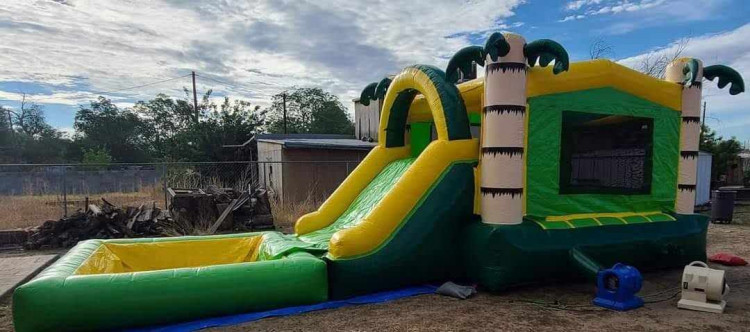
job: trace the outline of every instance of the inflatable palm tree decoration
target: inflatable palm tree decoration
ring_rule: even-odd
[[[507,55],[510,51],[510,45],[501,33],[493,33],[487,40],[484,47],[476,46],[469,46],[461,49],[450,59],[446,68],[446,77],[449,82],[456,83],[459,78],[459,72],[465,75],[471,72],[473,62],[483,67],[486,56],[489,55],[493,63],[499,57]],[[563,47],[557,42],[547,39],[540,39],[523,46],[523,52],[527,59],[529,65],[533,67],[538,61],[541,67],[545,67],[554,60],[555,64],[553,68],[553,73],[558,74],[569,69],[569,58],[567,53]]]
[[[740,74],[732,68],[724,65],[712,65],[703,68],[703,76],[704,77],[699,77],[699,62],[695,59],[690,59],[685,62],[683,69],[683,73],[685,76],[683,83],[685,86],[689,87],[695,84],[700,84],[702,78],[705,78],[711,81],[718,77],[718,86],[721,90],[729,84],[731,84],[729,91],[730,95],[736,95],[745,91],[744,82]]]
[[[384,98],[388,88],[392,81],[389,77],[384,77],[377,85],[374,94],[374,99],[382,99]]]
[[[378,84],[377,82],[375,82],[368,84],[362,91],[360,97],[360,103],[365,106],[367,106],[371,103],[369,102],[374,99],[376,89]]]
[[[732,96],[744,92],[744,83],[739,73],[730,67],[722,65],[715,65],[704,67],[700,60],[692,58],[680,58],[669,64],[665,71],[665,80],[672,82],[682,84],[682,96],[681,115],[682,119],[680,133],[681,140],[679,169],[681,174],[678,183],[675,211],[682,214],[690,214],[694,212],[695,192],[697,181],[697,159],[700,142],[700,115],[703,78],[713,80],[718,77],[718,88],[723,88],[731,84],[729,91]]]
[[[385,95],[389,86],[392,81],[390,78],[386,77],[379,82],[374,82],[369,84],[365,87],[361,93],[360,98],[360,103],[364,105],[364,106],[368,106],[372,100],[382,99]]]
[[[526,85],[528,67],[538,64],[544,68],[554,61],[553,72],[558,74],[569,69],[569,57],[564,48],[558,43],[548,39],[537,40],[527,44],[522,36],[510,33],[493,33],[486,42],[480,57],[486,69],[484,81],[484,102],[482,114],[482,136],[481,141],[482,151],[480,163],[480,175],[481,213],[483,222],[494,224],[517,224],[523,221],[523,196],[524,192],[523,173],[525,145]],[[463,55],[455,60],[470,58]],[[466,66],[453,64],[459,69]]]
[[[482,67],[484,64],[485,52],[483,48],[479,46],[469,46],[457,51],[449,61],[445,71],[448,82],[455,83],[459,80],[459,71],[465,75],[471,72],[474,63],[478,64]]]
[[[553,59],[555,62],[553,69],[553,73],[558,74],[569,69],[569,58],[565,49],[558,43],[549,39],[540,39],[524,46],[524,52],[528,60],[528,64],[533,67],[537,61],[537,57],[541,67],[546,67]]]

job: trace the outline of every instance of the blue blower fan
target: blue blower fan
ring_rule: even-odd
[[[620,263],[616,263],[612,268],[601,270],[597,273],[597,292],[593,304],[606,308],[619,311],[625,311],[643,306],[643,300],[634,294],[639,292],[642,286],[642,277],[639,271],[634,267]]]

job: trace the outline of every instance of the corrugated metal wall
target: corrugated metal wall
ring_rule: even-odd
[[[708,203],[710,199],[711,172],[712,156],[710,153],[700,151],[698,159],[696,191],[696,200],[695,205],[702,205]]]
[[[380,117],[381,100],[371,102],[369,106],[362,105],[359,101],[355,101],[355,135],[357,139],[370,138],[377,142],[378,137],[378,132]]]
[[[268,162],[266,163],[259,163],[259,183],[265,187],[272,190],[275,195],[283,195],[283,168],[281,163],[271,163],[274,162],[283,162],[283,145],[276,143],[259,141],[257,144],[258,152],[258,162]]]

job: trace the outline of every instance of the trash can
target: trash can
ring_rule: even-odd
[[[733,216],[734,204],[737,191],[714,190],[713,193],[713,198],[711,208],[711,221],[715,223],[731,223]]]

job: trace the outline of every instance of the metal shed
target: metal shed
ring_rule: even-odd
[[[322,199],[330,195],[376,144],[355,139],[354,136],[342,135],[300,134],[267,134],[257,136],[259,169],[259,182],[271,190],[275,197],[286,202],[298,202],[309,198]]]
[[[710,199],[711,174],[712,156],[710,153],[699,151],[696,184],[696,198],[695,205],[697,206],[709,203]]]

